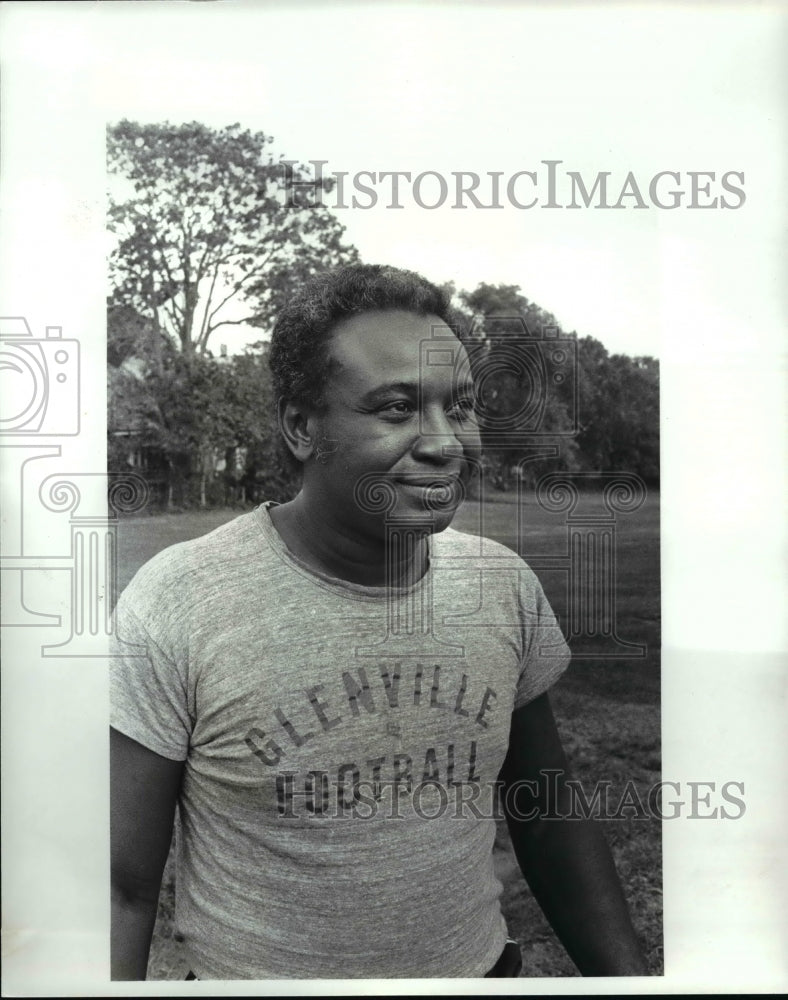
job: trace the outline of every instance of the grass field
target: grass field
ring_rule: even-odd
[[[609,782],[610,803],[618,803],[629,781],[642,802],[647,802],[647,790],[660,778],[660,631],[659,496],[654,492],[636,513],[616,516],[617,547],[616,626],[620,639],[647,647],[642,659],[577,659],[551,693],[556,719],[576,777],[589,792],[596,782]],[[662,928],[661,828],[658,818],[635,816],[636,809],[623,809],[621,818],[602,820],[653,975],[663,973]],[[494,859],[504,887],[502,902],[510,933],[522,943],[525,976],[571,976],[577,974],[519,874],[504,825],[499,826]],[[220,510],[123,519],[118,529],[119,585],[122,589],[140,565],[165,546],[204,534],[241,513],[237,510]],[[521,520],[525,527],[519,550],[527,560],[557,563],[552,569],[537,570],[548,597],[562,624],[567,612],[567,576],[560,564],[566,549],[566,515],[549,514],[533,503],[523,508]],[[148,979],[182,979],[187,970],[173,935],[174,877],[171,857],[165,875],[148,972]],[[493,494],[484,505],[483,532],[518,551],[518,503],[515,494]],[[470,500],[458,513],[453,526],[465,530],[479,530],[479,503]]]

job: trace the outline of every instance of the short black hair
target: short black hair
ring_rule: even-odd
[[[280,313],[274,326],[269,354],[275,398],[312,405],[319,409],[324,406],[324,393],[330,372],[329,346],[332,331],[338,322],[348,317],[370,311],[402,310],[420,315],[434,315],[453,328],[456,320],[447,292],[414,272],[385,265],[353,264],[319,274],[301,287],[289,300]]]

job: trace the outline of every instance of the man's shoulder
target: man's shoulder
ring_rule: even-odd
[[[449,527],[435,537],[436,541],[436,555],[447,558],[465,558],[486,559],[494,561],[508,560],[513,565],[526,565],[520,556],[511,548],[485,535],[462,531]]]
[[[149,559],[136,573],[126,591],[126,595],[138,599],[142,594],[157,595],[166,593],[170,601],[177,600],[179,594],[191,592],[204,586],[225,585],[230,578],[248,573],[250,561],[259,560],[262,546],[255,510],[241,515],[201,536],[168,546]]]
[[[507,572],[495,578],[517,580],[517,589],[529,591],[539,588],[538,578],[526,561],[512,548],[485,535],[470,533],[447,527],[445,531],[435,536],[436,542],[434,553],[437,558],[437,566],[446,569],[460,569],[466,566],[478,571],[491,570],[502,570]]]

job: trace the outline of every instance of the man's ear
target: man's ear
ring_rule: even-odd
[[[315,416],[310,410],[298,403],[280,398],[277,406],[279,429],[290,451],[297,460],[303,463],[313,455],[316,442],[316,423]]]

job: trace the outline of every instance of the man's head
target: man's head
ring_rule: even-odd
[[[280,313],[274,326],[269,362],[273,376],[275,397],[321,409],[324,404],[324,393],[332,368],[330,345],[332,332],[340,321],[365,312],[398,310],[423,316],[432,315],[450,326],[450,310],[448,297],[444,291],[414,272],[388,266],[355,264],[321,274],[304,285],[293,295]]]
[[[382,483],[390,501],[386,509],[407,516],[429,518],[437,531],[449,524],[471,470],[470,457],[479,453],[471,375],[464,348],[451,328],[448,296],[415,273],[382,266],[354,265],[320,276],[297,293],[281,313],[274,330],[270,362],[279,403],[280,426],[289,450],[304,467],[304,490],[335,518],[350,517],[354,523],[379,533],[380,511],[365,496],[382,497],[373,485]],[[449,496],[442,511],[434,511],[437,496]],[[443,492],[428,488],[429,482],[445,485]]]

